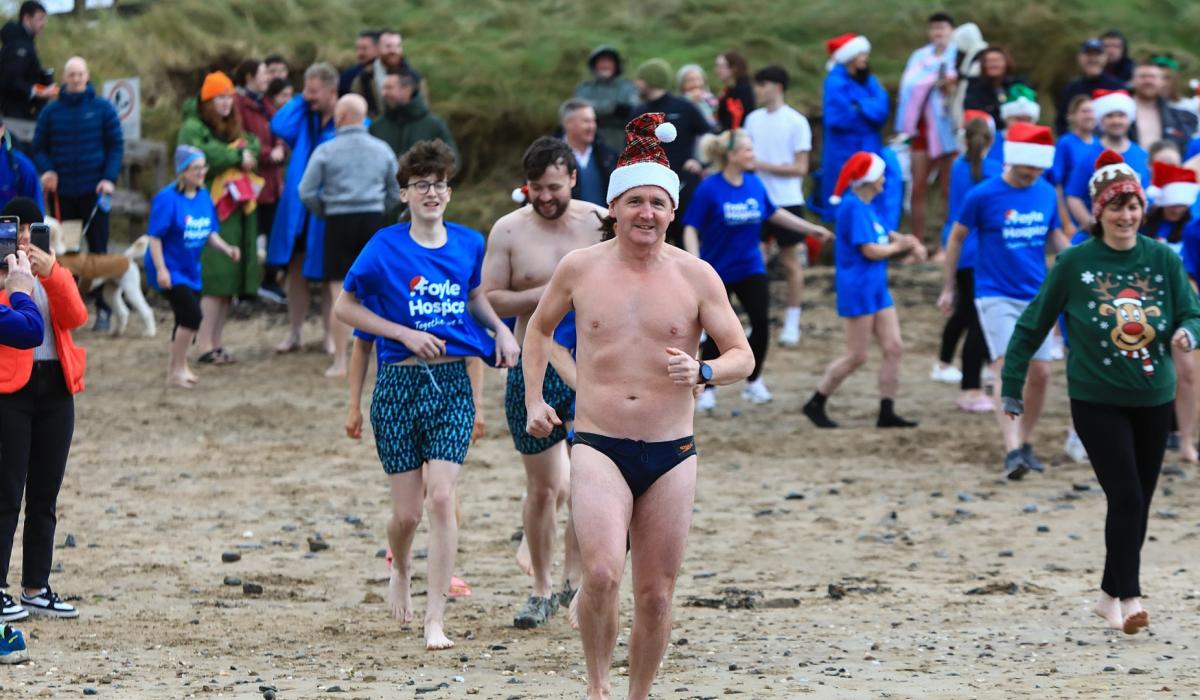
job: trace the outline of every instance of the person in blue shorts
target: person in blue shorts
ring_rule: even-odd
[[[1017,123],[1010,126],[1005,146],[1005,171],[1001,177],[991,179],[970,190],[958,211],[947,246],[943,289],[937,304],[944,311],[953,307],[958,294],[956,268],[967,236],[978,237],[973,296],[996,377],[1000,376],[1005,351],[1019,316],[1037,294],[1046,275],[1046,246],[1056,252],[1067,246],[1059,221],[1056,191],[1041,175],[1054,164],[1054,138],[1048,127]],[[1051,347],[1048,339],[1033,356],[1024,390],[1025,413],[1018,422],[1010,420],[1000,411],[999,397],[994,395],[996,416],[1006,450],[1004,473],[1011,480],[1021,479],[1029,470],[1044,471],[1042,463],[1035,457],[1031,441],[1036,422],[1041,413],[1050,373]]]
[[[427,141],[416,144],[398,163],[402,201],[409,206],[412,220],[376,231],[348,271],[333,310],[339,320],[375,337],[378,370],[370,414],[378,455],[390,482],[392,513],[387,532],[394,559],[388,596],[393,617],[411,622],[411,547],[424,505],[429,514],[428,599],[424,625],[427,650],[447,649],[454,645],[444,633],[444,615],[457,548],[456,483],[471,440],[476,405],[464,359],[472,357],[494,358],[499,366],[514,367],[520,350],[512,334],[495,313],[479,285],[485,244],[481,233],[443,219],[451,194],[448,182],[454,171],[455,155],[442,141]]]
[[[888,231],[881,223],[870,202],[883,191],[885,163],[877,154],[861,151],[851,156],[841,171],[830,202],[837,207],[835,249],[837,312],[842,319],[846,337],[846,352],[828,366],[814,394],[803,408],[804,414],[819,428],[836,428],[837,424],[826,415],[826,400],[850,374],[865,364],[870,341],[873,336],[884,354],[879,379],[881,399],[877,428],[914,427],[918,424],[904,419],[894,413],[894,401],[898,388],[902,343],[898,318],[887,283],[887,260],[894,257],[909,257],[917,261],[924,260],[925,248],[916,236]]]
[[[1149,158],[1147,152],[1129,138],[1129,130],[1135,116],[1136,106],[1132,97],[1124,90],[1110,91],[1098,90],[1092,94],[1093,111],[1100,125],[1100,137],[1092,144],[1089,152],[1082,153],[1080,166],[1073,169],[1063,187],[1068,210],[1080,229],[1090,229],[1094,223],[1091,211],[1091,197],[1089,191],[1089,181],[1095,169],[1092,165],[1104,150],[1111,150],[1122,156],[1126,164],[1138,174],[1143,187],[1150,185]]]

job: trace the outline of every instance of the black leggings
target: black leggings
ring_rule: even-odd
[[[748,380],[753,381],[759,378],[763,368],[770,338],[769,306],[770,298],[767,274],[751,276],[725,285],[727,293],[735,295],[749,317],[752,331],[748,341],[755,361],[754,369]],[[706,340],[702,348],[702,359],[706,361],[719,357],[720,351],[711,337]]]
[[[1093,403],[1071,399],[1071,409],[1074,426],[1107,498],[1107,513],[1105,529],[1106,556],[1101,588],[1107,595],[1122,599],[1142,596],[1139,581],[1140,551],[1145,538],[1151,500],[1161,468],[1174,404],[1168,403],[1152,407],[1127,407]]]
[[[966,336],[962,351],[962,371],[961,390],[973,390],[981,388],[981,373],[988,356],[988,351],[974,301],[974,289],[973,268],[964,268],[956,271],[957,290],[954,311],[947,319],[943,331],[939,358],[942,363],[948,365],[952,363],[955,347],[961,335],[965,332]]]
[[[53,556],[57,499],[64,475],[74,430],[74,399],[67,389],[60,362],[35,362],[29,383],[16,393],[0,395],[0,588],[7,588],[10,561],[23,495],[25,500],[23,543],[22,586],[29,588],[47,587]]]

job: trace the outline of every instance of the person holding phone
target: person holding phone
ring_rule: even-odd
[[[18,251],[27,257],[33,278],[31,295],[46,329],[42,342],[32,349],[0,347],[0,621],[15,621],[33,614],[72,619],[79,615],[75,607],[61,600],[48,584],[53,556],[57,498],[63,480],[74,429],[74,395],[84,390],[86,352],[74,344],[70,331],[85,324],[89,315],[71,273],[57,263],[54,252],[31,244],[30,224],[43,222],[37,203],[23,197],[12,200],[3,210],[3,216],[19,216]],[[7,591],[10,558],[24,494],[25,502],[21,590],[19,602]],[[9,291],[0,291],[0,304],[9,303]],[[23,271],[18,257],[15,273],[19,282]]]

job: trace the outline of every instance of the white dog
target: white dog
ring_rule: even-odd
[[[119,277],[93,279],[91,290],[100,288],[105,302],[112,308],[115,320],[111,327],[112,336],[121,336],[127,328],[131,304],[143,321],[143,337],[156,337],[156,323],[154,314],[142,293],[140,264],[148,246],[148,237],[144,235],[135,240],[122,254],[130,260],[127,270]],[[58,221],[52,217],[46,217],[45,221],[50,228],[51,246],[57,256],[63,256],[66,252],[62,229]]]

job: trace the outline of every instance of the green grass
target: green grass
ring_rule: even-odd
[[[1171,50],[1184,66],[1185,79],[1200,69],[1193,29],[1200,25],[1200,4],[1189,0],[1047,0],[953,0],[944,4],[907,0],[740,0],[610,0],[408,0],[402,3],[350,0],[143,0],[146,11],[129,17],[101,11],[82,18],[55,16],[39,43],[44,61],[58,68],[74,52],[88,58],[95,82],[135,74],[143,79],[143,135],[173,143],[181,101],[196,90],[205,72],[214,68],[230,69],[243,56],[279,52],[290,58],[294,78],[313,60],[328,60],[342,67],[352,61],[353,36],[360,27],[395,26],[404,32],[406,54],[428,77],[433,108],[449,122],[463,150],[467,167],[450,212],[455,219],[483,229],[512,206],[507,194],[520,181],[519,158],[525,144],[554,128],[557,106],[585,76],[584,61],[591,47],[603,43],[616,45],[626,57],[629,72],[646,58],[661,56],[677,67],[691,61],[710,69],[715,53],[732,47],[744,51],[753,66],[779,62],[794,75],[789,100],[806,115],[818,116],[825,59],[824,40],[851,29],[872,39],[874,71],[893,90],[908,54],[924,40],[924,17],[943,6],[959,21],[976,21],[989,41],[1009,47],[1021,71],[1040,89],[1047,121],[1052,113],[1053,94],[1074,72],[1074,51],[1083,38],[1116,26],[1128,33],[1135,56],[1158,50]]]

